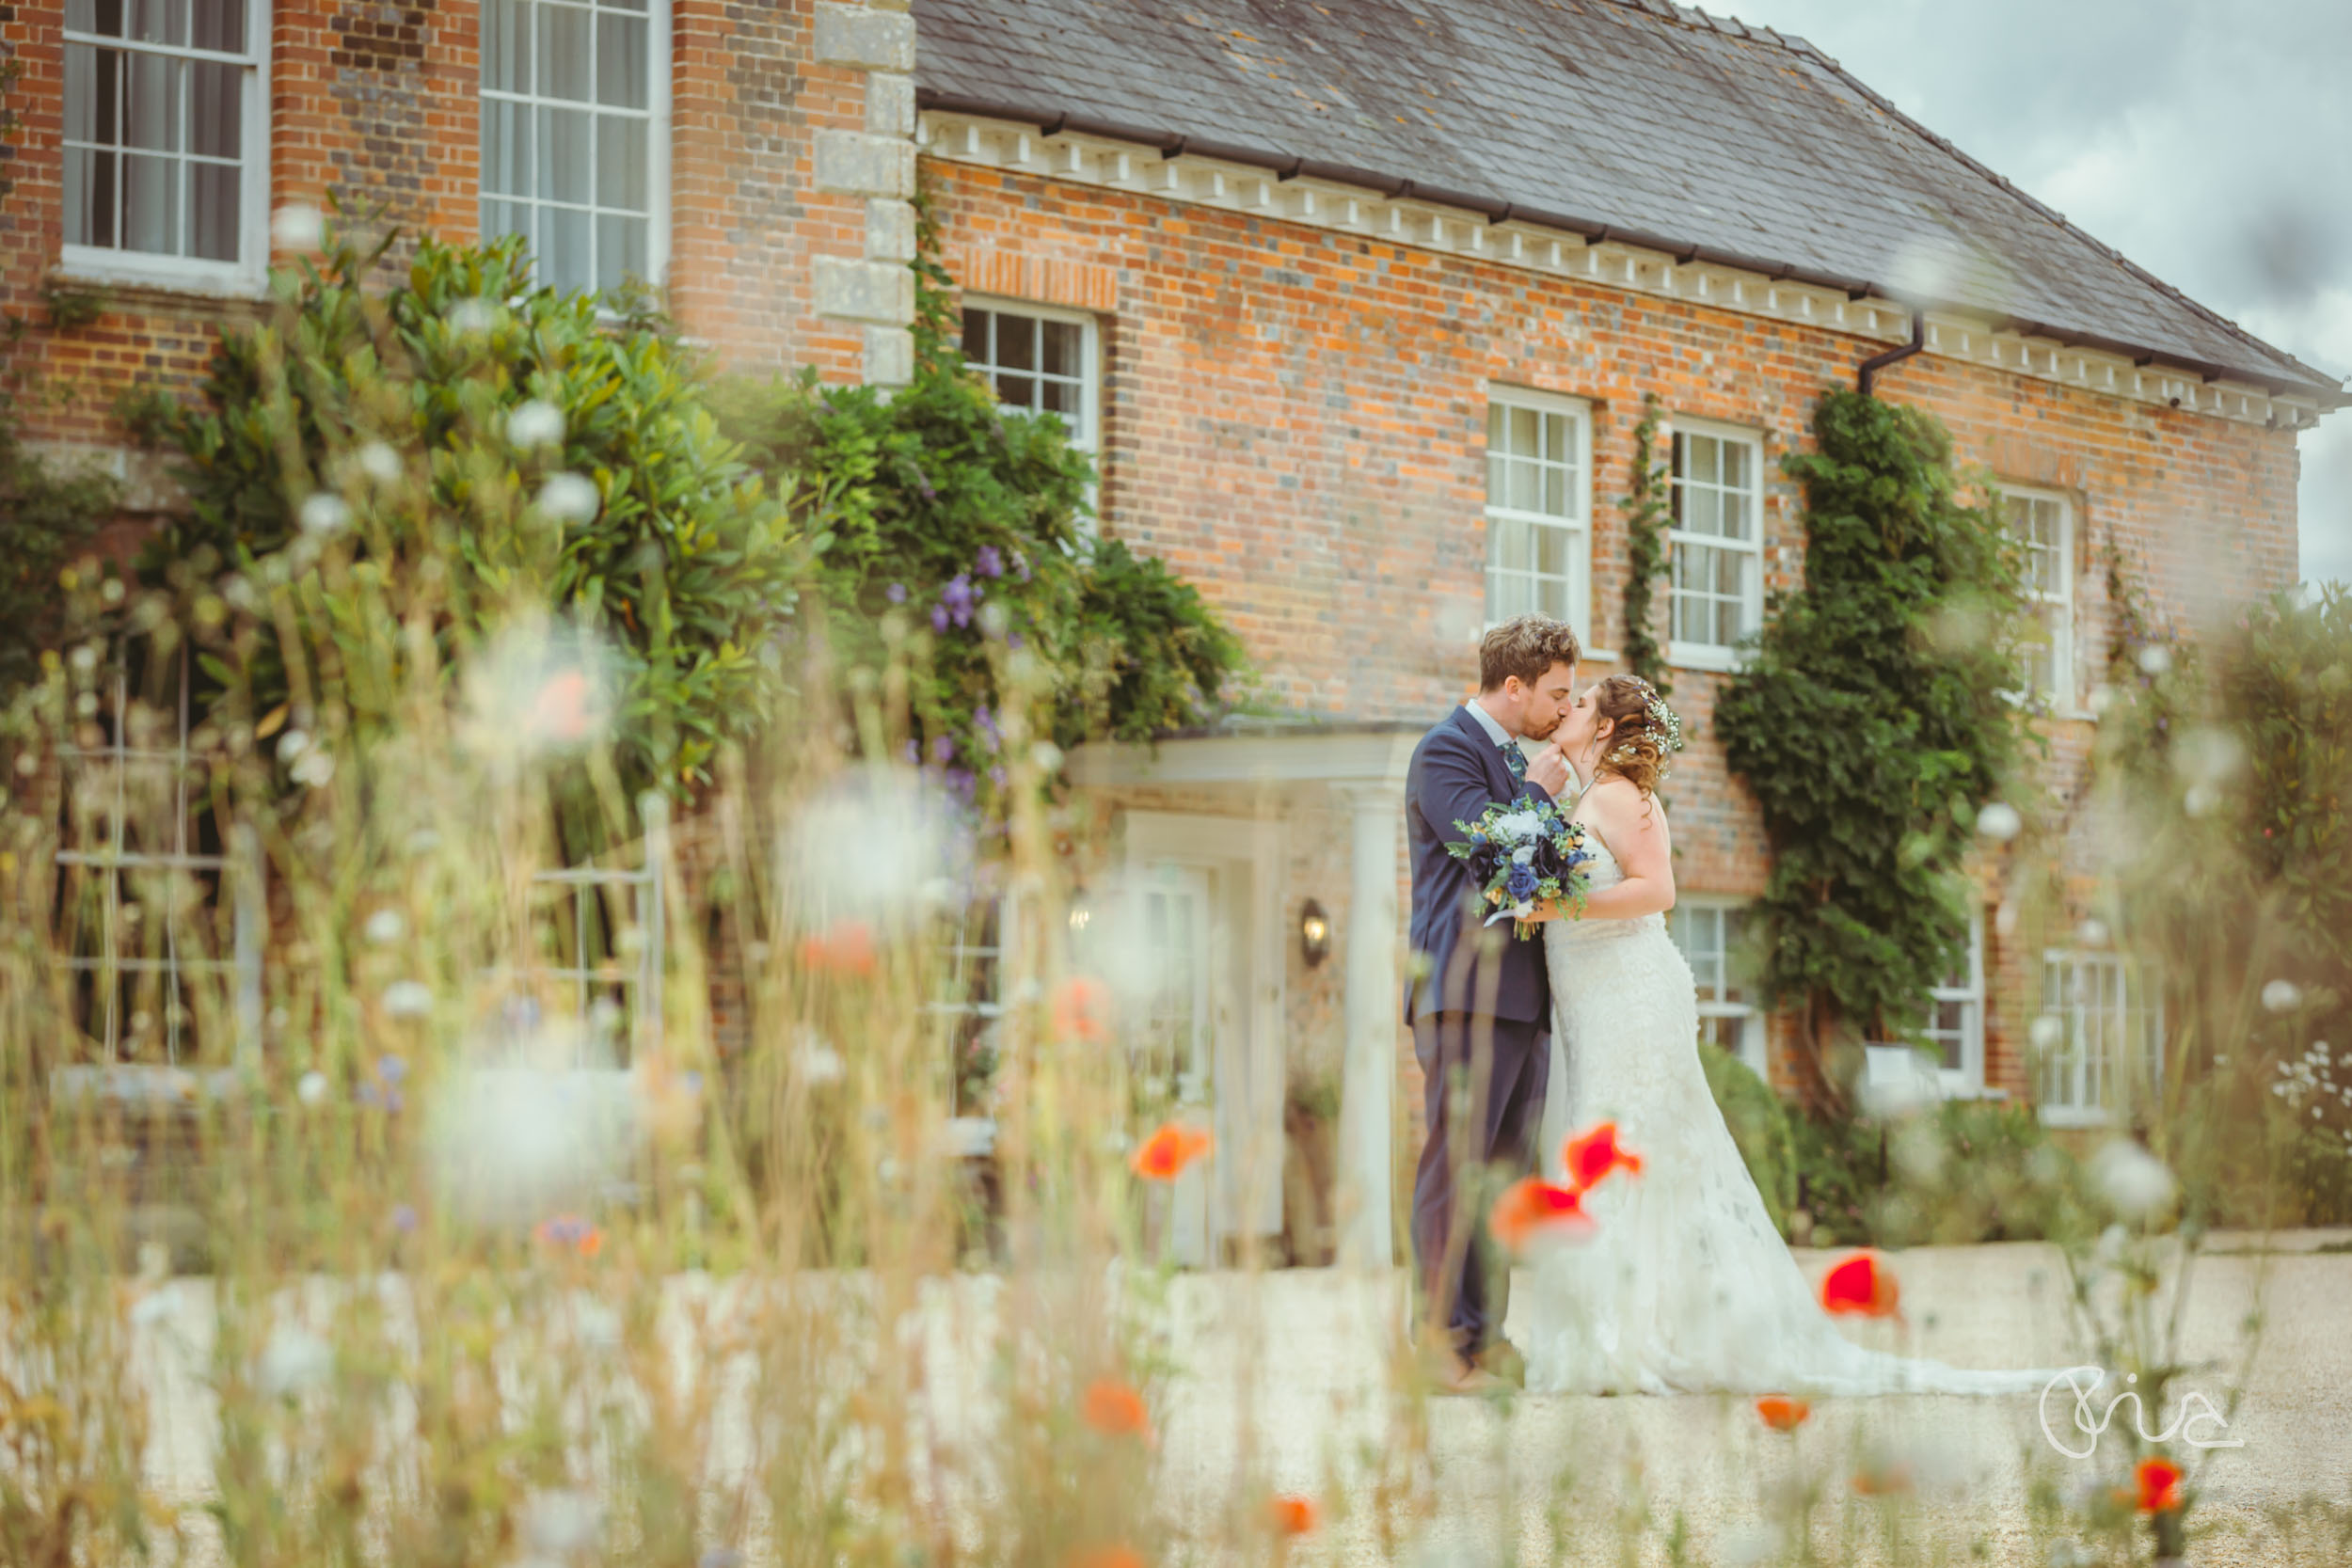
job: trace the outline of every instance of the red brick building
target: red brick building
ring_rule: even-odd
[[[1397,1017],[1403,765],[1414,738],[1470,686],[1475,636],[1494,618],[1536,607],[1579,626],[1596,674],[1618,668],[1632,429],[1654,393],[1672,422],[1677,527],[1658,609],[1691,746],[1672,781],[1683,942],[1715,1037],[1773,1073],[1774,1034],[1738,978],[1740,911],[1767,874],[1758,816],[1709,736],[1713,694],[1766,606],[1802,569],[1799,502],[1778,462],[1804,445],[1813,400],[1895,349],[1876,388],[1940,417],[2031,539],[2051,636],[2037,678],[2052,713],[2054,794],[2076,791],[2107,620],[2103,562],[2110,546],[2183,624],[2296,578],[2296,433],[2344,400],[2340,385],[2188,301],[1917,125],[1804,43],[1650,0],[1201,0],[1183,8],[1099,0],[486,0],[433,6],[294,0],[42,0],[0,22],[22,118],[0,215],[0,287],[38,325],[15,352],[51,390],[35,433],[127,466],[104,412],[123,387],[193,377],[221,320],[253,309],[267,259],[306,243],[309,213],[328,198],[450,238],[519,230],[559,282],[660,281],[682,327],[740,367],[902,379],[918,168],[965,297],[966,349],[1011,405],[1058,411],[1101,460],[1100,526],[1178,566],[1240,632],[1285,719],[1073,759],[1106,834],[1103,877],[1150,906],[1168,956],[1153,1017],[1237,1151],[1197,1208],[1203,1233],[1279,1227],[1279,1192],[1246,1175],[1279,1159],[1284,1093],[1302,1081],[1341,1084],[1345,1166],[1361,1191],[1397,1180],[1420,1095]],[[2029,936],[2004,919],[2001,867],[1989,864],[1969,973],[1935,977],[1945,1089],[2030,1096],[2054,1121],[2109,1116],[2119,1053],[2157,1047],[2161,1024],[2122,958],[2088,940]],[[1358,1256],[1387,1256],[1389,1227],[1370,1203],[1350,1231]],[[1311,962],[1301,922],[1321,910],[1335,954]],[[2058,1016],[2058,1043],[2029,1051],[2028,1021]]]

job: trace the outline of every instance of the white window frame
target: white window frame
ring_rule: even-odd
[[[644,281],[656,288],[666,287],[672,238],[673,22],[671,0],[646,0],[647,98],[644,113],[647,125],[647,231]],[[532,109],[546,106],[576,111],[587,106],[597,114],[634,115],[634,111],[538,95],[534,63],[533,92],[520,93],[487,87],[488,52],[482,48],[476,75],[478,99],[485,109],[492,102],[511,103]],[[478,174],[476,184],[477,230],[485,241],[512,231],[492,229],[481,220],[484,210],[490,202],[517,203],[537,208],[571,205],[550,202],[537,197],[490,193]],[[543,284],[549,281],[546,262],[534,240],[532,251],[533,278]],[[478,141],[482,167],[487,167],[487,148],[479,142],[488,135],[489,118],[484,113]],[[479,9],[485,26],[489,10],[485,5]],[[591,206],[591,230],[598,210]],[[536,49],[535,28],[531,47]]]
[[[268,85],[271,77],[271,0],[246,0],[246,50],[233,55],[190,47],[146,43],[68,29],[62,31],[63,43],[241,66],[238,260],[232,262],[107,246],[60,243],[59,272],[73,279],[103,284],[157,286],[188,292],[242,297],[265,293],[270,246],[269,170],[273,144]],[[60,131],[58,178],[63,188],[65,142]],[[66,87],[60,78],[61,120],[72,123],[61,100]]]
[[[1003,296],[966,293],[958,301],[958,326],[961,334],[961,310],[972,309],[1078,326],[1082,332],[1079,419],[1074,421],[1057,414],[1070,430],[1071,444],[1100,461],[1100,434],[1103,389],[1100,321],[1091,312]],[[993,388],[996,375],[1006,368],[973,356],[966,346],[963,350],[967,365],[987,376]],[[999,404],[1005,412],[1029,414],[1047,412],[1039,407]],[[1013,370],[1008,372],[1044,380],[1041,372]]]
[[[2055,712],[2071,713],[2075,709],[2078,681],[2074,666],[2075,594],[2074,548],[2074,507],[2071,498],[2061,492],[2027,486],[1997,484],[2003,524],[2017,537],[2008,513],[2010,500],[2055,507],[2059,524],[2056,551],[2059,582],[2056,590],[2030,593],[2030,603],[2058,609],[2051,635],[2051,685],[2046,689],[2017,693],[2017,701],[2042,700]]]
[[[1669,931],[1689,963],[1692,955],[1683,944],[1680,934],[1685,918],[1704,914],[1713,922],[1714,946],[1711,957],[1720,967],[1714,977],[1718,1001],[1700,1001],[1696,1006],[1702,1022],[1712,1018],[1738,1022],[1737,1054],[1745,1065],[1769,1083],[1766,1054],[1767,1031],[1763,1010],[1756,1002],[1736,1003],[1721,1000],[1722,993],[1728,989],[1734,944],[1729,930],[1730,917],[1745,913],[1752,901],[1736,897],[1681,894],[1669,918]],[[1692,964],[1698,990],[1706,990],[1706,977],[1696,974],[1697,964]]]
[[[1763,433],[1756,429],[1677,415],[1670,420],[1674,440],[1670,446],[1669,483],[1670,502],[1686,486],[1679,464],[1683,436],[1695,436],[1746,448],[1750,484],[1740,491],[1718,484],[1704,487],[1745,498],[1754,525],[1754,539],[1742,542],[1670,527],[1668,532],[1668,611],[1670,634],[1676,622],[1676,604],[1680,593],[1674,577],[1676,555],[1684,545],[1744,554],[1751,561],[1741,598],[1744,638],[1761,628],[1764,603],[1763,587],[1765,509]],[[1740,667],[1746,657],[1735,645],[1680,640],[1670,635],[1667,653],[1671,665],[1725,672]]]
[[[1486,501],[1483,510],[1488,532],[1482,581],[1485,596],[1484,627],[1495,625],[1495,585],[1499,574],[1532,579],[1534,572],[1498,566],[1494,555],[1495,524],[1503,520],[1569,532],[1565,614],[1581,644],[1591,643],[1592,512],[1592,426],[1590,403],[1582,398],[1502,384],[1491,384],[1485,427],[1490,431],[1494,408],[1517,408],[1566,419],[1575,453],[1575,471],[1564,493],[1573,515],[1521,510],[1500,505],[1495,501],[1493,451],[1486,451]]]
[[[1942,1091],[1947,1098],[1978,1098],[1985,1093],[1983,1054],[1985,1008],[1984,923],[1981,910],[1971,907],[1966,963],[1963,985],[1932,985],[1928,991],[1931,1004],[1954,1003],[1965,1007],[1959,1037],[1961,1064],[1957,1069],[1942,1067],[1939,1055],[1939,1076]]]
[[[2143,1066],[2151,1080],[2162,1071],[2165,1021],[2161,990],[2153,974],[2120,952],[2050,948],[2043,953],[2041,1016],[2058,1019],[2064,1035],[2056,1050],[2037,1051],[2033,1069],[2038,1112],[2044,1124],[2080,1128],[2106,1125],[2128,1113],[2116,1089],[2128,1079],[2122,1052],[2146,1046],[2148,1058]],[[2068,971],[2106,971],[2117,980],[2113,1009],[2085,1004],[2078,985],[2070,1003],[2053,980]],[[2095,1040],[2086,1023],[2100,1023]]]

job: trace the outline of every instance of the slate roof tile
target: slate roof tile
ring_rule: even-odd
[[[1188,136],[1283,167],[1296,160],[1470,198],[1475,203],[1644,233],[1817,277],[1867,283],[1886,296],[1966,309],[2092,343],[2130,349],[2340,404],[2341,385],[2169,288],[1919,125],[1804,41],[1656,0],[916,0],[921,100],[1050,124],[1065,117],[1166,145]]]

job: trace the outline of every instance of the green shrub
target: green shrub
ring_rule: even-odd
[[[111,477],[97,471],[66,472],[24,447],[13,404],[0,401],[0,703],[38,676],[42,653],[56,650],[64,628],[58,576],[102,525],[116,514],[120,488]]]
[[[2075,1238],[2097,1228],[2078,1162],[2050,1140],[2037,1115],[2027,1106],[1990,1101],[1946,1101],[1915,1113],[1892,1117],[1798,1117],[1791,1127],[1804,1206],[1813,1222],[1814,1244],[1898,1246]]]
[[[1806,537],[1804,590],[1775,598],[1749,666],[1725,686],[1715,713],[1729,762],[1757,795],[1774,863],[1757,910],[1765,956],[1758,979],[1772,1005],[1796,1008],[1804,1023],[1801,1061],[1815,1099],[1843,1110],[1861,1039],[1896,1040],[1924,1022],[1928,982],[1964,952],[1968,930],[1962,869],[1979,808],[2004,789],[2021,752],[2020,712],[2004,694],[2022,684],[2010,647],[2018,623],[2020,567],[2014,543],[1993,507],[1964,504],[1951,467],[1949,436],[1931,415],[1834,389],[1816,405],[1817,451],[1790,456],[1783,465],[1804,487]]]
[[[1735,1055],[1702,1039],[1697,1048],[1710,1090],[1777,1229],[1785,1239],[1789,1235],[1789,1216],[1797,1199],[1797,1161],[1788,1113],[1780,1099],[1763,1080]]]
[[[549,614],[604,643],[611,664],[613,753],[623,783],[686,790],[706,782],[716,749],[755,723],[777,679],[771,640],[787,620],[806,550],[782,506],[720,431],[677,345],[644,325],[606,327],[594,296],[534,287],[522,241],[510,237],[473,248],[422,241],[404,279],[379,294],[363,287],[381,254],[333,235],[324,255],[272,273],[276,311],[266,324],[225,331],[201,388],[205,406],[168,420],[191,509],[150,541],[140,570],[195,599],[229,583],[244,595],[279,596],[305,669],[289,670],[283,637],[206,661],[208,703],[227,699],[251,720],[291,702],[297,726],[314,721],[303,708],[336,705],[361,730],[384,727],[408,646],[371,621],[370,585],[396,581],[428,590],[437,656],[510,617]]]

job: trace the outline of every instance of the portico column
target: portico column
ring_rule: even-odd
[[[1340,786],[1352,813],[1352,858],[1345,981],[1346,1037],[1340,1113],[1338,1197],[1343,1218],[1338,1248],[1341,1263],[1357,1268],[1388,1268],[1394,1262],[1391,1207],[1392,1101],[1401,1013],[1397,964],[1397,847],[1403,802],[1401,784]]]

